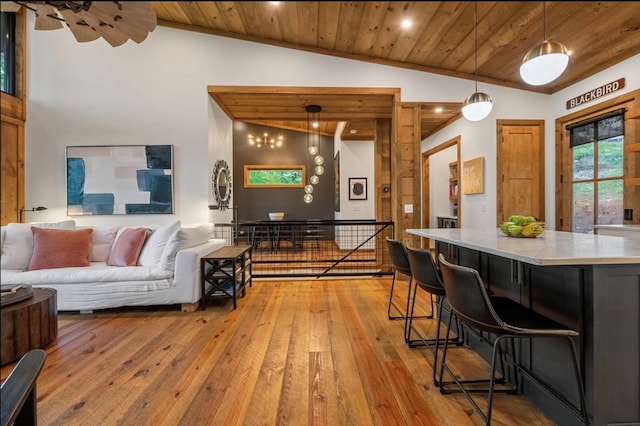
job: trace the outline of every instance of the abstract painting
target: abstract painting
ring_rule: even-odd
[[[173,214],[173,145],[118,145],[116,146],[70,146],[66,148],[67,176],[67,212],[68,216],[139,214]]]

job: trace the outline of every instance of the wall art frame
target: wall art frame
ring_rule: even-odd
[[[483,157],[479,157],[463,162],[462,183],[463,192],[465,195],[480,194],[484,192],[484,180],[483,161]]]
[[[349,200],[367,200],[367,177],[360,177],[358,178],[349,178]]]
[[[173,153],[173,145],[102,145],[100,146],[66,146],[67,215],[72,216],[99,215],[159,214],[174,214]]]
[[[306,169],[304,165],[244,165],[244,188],[291,188],[304,187],[306,180]]]

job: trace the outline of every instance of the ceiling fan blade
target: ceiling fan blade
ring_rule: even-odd
[[[19,11],[22,6],[19,4],[15,2],[11,1],[1,1],[0,4],[0,11],[3,12],[15,13]]]
[[[81,18],[113,47],[119,46],[125,43],[129,38],[129,36],[117,30],[108,23],[103,21],[94,14],[87,11],[80,11],[76,14]]]
[[[56,17],[58,16],[56,8],[52,6],[44,4],[37,4],[36,9],[35,30],[54,30],[63,28],[63,22]]]
[[[99,38],[100,34],[69,9],[60,9],[59,11],[62,15],[67,25],[78,42],[86,42],[95,40]]]
[[[150,2],[92,2],[90,7],[85,13],[92,14],[102,21],[111,25],[117,30],[124,34],[128,35],[131,39],[138,43],[146,39],[148,33],[154,30],[157,24],[157,18]]]
[[[157,22],[157,18],[152,6],[152,2],[112,2],[102,1],[100,2],[92,2],[88,11],[95,14],[101,19],[112,24],[116,27],[120,25],[133,26],[143,29],[149,32],[156,28]]]

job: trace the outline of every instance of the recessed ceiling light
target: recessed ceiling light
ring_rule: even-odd
[[[412,25],[412,21],[409,19],[404,19],[401,23],[402,28],[406,29],[411,27]]]
[[[351,130],[350,131],[351,134],[356,134],[357,132],[357,130],[353,129]]]
[[[441,107],[435,107],[434,110],[436,113],[440,113],[443,112],[443,108]]]

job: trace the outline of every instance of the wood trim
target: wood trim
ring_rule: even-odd
[[[16,97],[6,93],[0,93],[0,118],[2,129],[6,130],[8,126],[16,129],[6,133],[2,130],[2,151],[4,155],[10,152],[8,156],[2,155],[1,173],[3,177],[2,203],[0,203],[0,221],[2,225],[12,222],[18,222],[20,210],[24,208],[25,202],[25,187],[24,158],[25,142],[24,131],[26,116],[26,17],[25,8],[21,8],[16,14],[16,67],[15,71],[16,77]],[[11,185],[5,183],[5,177]]]
[[[243,182],[244,188],[286,188],[303,187],[307,184],[306,173],[306,165],[250,165],[246,164],[243,166],[244,170],[243,176],[244,176]],[[254,184],[250,182],[250,170],[301,170],[301,182],[292,184]]]
[[[496,154],[497,158],[496,165],[496,226],[500,226],[502,222],[501,217],[514,213],[503,212],[502,205],[502,201],[504,196],[501,178],[504,175],[503,162],[500,156],[501,152],[500,147],[501,142],[504,136],[503,127],[508,126],[520,126],[537,127],[540,137],[538,170],[541,178],[538,183],[538,193],[542,195],[539,201],[540,205],[540,215],[539,220],[545,221],[545,181],[545,120],[510,120],[504,119],[496,121],[496,131],[497,139]]]
[[[569,134],[565,127],[572,123],[598,116],[620,108],[624,108],[631,113],[625,115],[625,152],[633,145],[640,142],[640,124],[635,117],[640,107],[640,90],[635,90],[582,110],[557,118],[555,122],[556,182],[556,230],[563,231],[572,231],[572,195],[570,181],[572,167],[571,150],[568,145]],[[625,172],[624,179],[625,183],[624,208],[634,209],[634,220],[623,222],[626,224],[635,224],[640,223],[640,199],[637,195],[640,190],[632,183],[640,177],[640,158],[634,158],[630,156],[625,156]]]
[[[430,156],[453,146],[456,146],[456,159],[460,165],[461,140],[461,136],[459,135],[422,153],[422,177],[421,200],[422,206],[421,211],[422,215],[420,227],[428,229],[430,221],[430,185],[429,158]],[[458,209],[457,213],[458,227],[461,227],[461,207],[462,197],[459,197],[458,202]],[[428,247],[428,239],[423,239],[421,247],[426,248]]]

